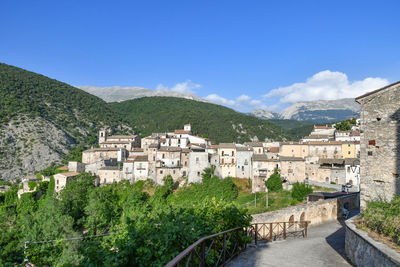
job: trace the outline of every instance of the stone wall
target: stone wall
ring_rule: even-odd
[[[361,111],[360,115],[361,121],[361,151],[360,155],[361,169],[360,177],[361,207],[362,209],[366,207],[366,202],[372,200],[391,200],[394,194],[400,194],[400,155],[400,140],[399,131],[400,111],[399,107],[400,99],[400,83],[398,83],[387,87],[387,88],[369,95],[358,98],[357,100],[361,105]]]
[[[357,266],[386,266],[391,267],[400,266],[400,254],[395,251],[384,244],[381,243],[374,240],[365,232],[356,228],[355,224],[353,219],[350,219],[345,222],[346,224],[346,229],[345,248],[346,254],[353,264]]]
[[[358,194],[351,194],[345,196],[313,202],[308,202],[304,204],[288,207],[284,209],[265,213],[252,215],[253,218],[252,222],[288,222],[291,216],[293,216],[295,221],[300,221],[304,212],[303,220],[309,221],[313,224],[319,224],[328,221],[335,220],[342,217],[343,212],[342,211],[343,206],[348,203],[350,210],[359,209],[358,200]]]

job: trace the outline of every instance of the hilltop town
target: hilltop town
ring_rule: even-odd
[[[96,184],[100,186],[126,180],[132,183],[137,181],[150,179],[156,184],[163,184],[163,177],[170,175],[174,181],[181,185],[201,182],[203,170],[215,165],[215,174],[221,178],[232,177],[252,180],[252,192],[265,192],[265,182],[276,169],[280,171],[283,182],[287,187],[296,182],[305,182],[318,185],[347,185],[357,191],[360,181],[360,134],[358,125],[353,125],[350,131],[339,131],[332,125],[315,126],[311,133],[297,142],[247,142],[243,144],[229,143],[213,144],[210,139],[194,135],[190,124],[186,124],[183,128],[167,133],[154,133],[150,136],[141,138],[137,135],[112,135],[110,129],[99,130],[98,141],[98,147],[89,149],[82,152],[82,162],[72,161],[62,169],[67,171],[54,175],[56,192],[61,191],[71,179],[83,172],[90,172],[97,176]],[[26,191],[21,189],[21,194]]]

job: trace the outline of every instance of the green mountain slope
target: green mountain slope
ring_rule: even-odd
[[[146,97],[115,103],[110,103],[110,106],[123,117],[127,120],[128,124],[144,136],[149,135],[154,132],[159,132],[172,131],[175,129],[182,129],[184,124],[190,123],[194,134],[202,136],[208,136],[213,142],[236,142],[240,143],[252,140],[256,137],[260,141],[266,138],[276,140],[284,140],[293,139],[293,137],[285,132],[277,125],[269,121],[240,113],[228,108],[214,104],[172,97]]]
[[[305,121],[289,120],[285,120],[275,119],[271,121],[281,127],[289,134],[295,137],[297,139],[296,140],[309,135],[310,134],[312,130],[314,125],[318,125],[320,124],[312,121]]]
[[[79,89],[58,81],[23,69],[0,63],[0,178],[8,180],[19,178],[46,167],[52,162],[61,161],[68,152],[77,145],[95,143],[97,131],[101,126],[112,126],[121,124],[121,120],[104,101]]]

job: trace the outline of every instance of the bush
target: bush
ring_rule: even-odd
[[[367,207],[364,211],[362,217],[362,221],[365,226],[374,231],[380,234],[390,237],[396,244],[400,245],[400,197],[396,196],[391,202],[377,201],[367,203]]]
[[[282,184],[282,180],[280,175],[277,169],[275,169],[274,173],[273,173],[265,183],[265,184],[270,192],[277,192],[282,190],[283,189]]]
[[[299,201],[301,201],[305,200],[307,195],[313,192],[313,191],[312,187],[303,183],[301,183],[297,182],[293,184],[292,193],[291,192],[292,198],[293,198]]]

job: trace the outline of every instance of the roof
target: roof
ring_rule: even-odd
[[[358,158],[345,158],[345,165],[360,165],[360,159]]]
[[[279,161],[276,159],[270,159],[267,155],[263,154],[254,154],[253,157],[253,161]]]
[[[275,153],[279,153],[279,147],[270,147],[269,149],[268,147],[268,152]]]
[[[182,153],[189,153],[192,151],[190,149],[186,148],[182,148]]]
[[[109,151],[118,151],[123,148],[93,148],[88,150],[82,151],[85,152],[94,152]]]
[[[148,160],[148,156],[147,155],[145,156],[137,156],[134,160],[134,161],[139,162],[147,162]]]
[[[236,146],[236,150],[239,151],[253,151],[252,148],[245,146]]]
[[[307,143],[297,142],[281,142],[280,145],[307,145]]]
[[[150,148],[158,148],[158,143],[152,143],[154,144],[150,144],[149,147]]]
[[[304,161],[306,160],[300,157],[289,157],[281,156],[279,160],[282,161]]]
[[[311,145],[341,145],[342,143],[342,141],[324,141],[326,142],[320,141],[309,141],[308,144]]]
[[[324,125],[325,126],[314,125],[314,129],[333,129],[333,127],[332,126]]]
[[[100,143],[101,144],[129,144],[132,142],[128,141],[107,141]]]
[[[244,145],[246,145],[254,147],[263,147],[263,143],[261,142],[245,142]]]
[[[66,177],[73,177],[79,175],[79,173],[77,172],[62,172],[64,173],[59,173],[54,175],[62,175]]]
[[[319,159],[319,163],[320,165],[325,164],[338,164],[343,165],[344,163],[344,159],[334,159],[330,158],[324,159],[320,158],[322,159]]]
[[[180,130],[175,130],[174,133],[177,134],[190,134],[190,131],[181,130],[179,129]]]
[[[230,148],[235,149],[236,145],[233,143],[220,143],[219,146],[219,148]]]
[[[56,169],[58,170],[69,170],[68,166],[63,166],[58,168]]]
[[[145,150],[142,148],[133,148],[133,150],[131,151],[136,152],[142,152]]]
[[[207,148],[212,149],[218,149],[219,147],[219,145],[210,145],[208,146],[207,147]]]
[[[180,152],[182,149],[179,147],[169,147],[163,146],[165,147],[160,147],[159,151],[174,152]]]
[[[311,136],[306,136],[302,138],[304,139],[329,139],[330,135],[309,135]]]
[[[358,131],[352,131],[350,135],[351,136],[360,136],[360,132]]]
[[[101,168],[99,169],[101,170],[120,170],[120,166],[106,166]]]
[[[112,136],[107,136],[107,139],[122,139],[135,138],[138,136],[136,135],[127,136],[121,135],[114,135]]]
[[[374,94],[393,86],[398,85],[400,84],[400,81],[397,81],[397,82],[390,84],[386,86],[373,91],[367,93],[360,96],[356,98],[355,99],[356,102],[360,103],[359,100],[361,100],[361,99]]]

